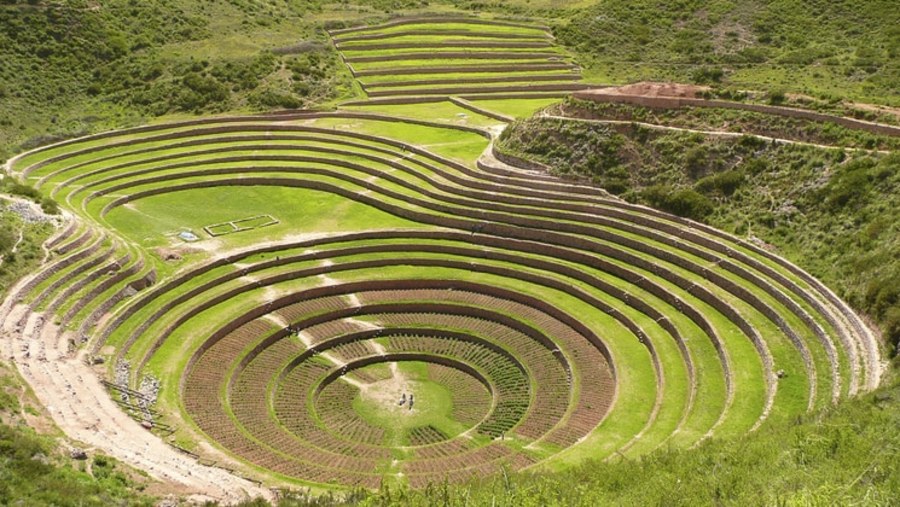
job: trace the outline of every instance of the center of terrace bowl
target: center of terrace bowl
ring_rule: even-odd
[[[469,431],[488,415],[492,404],[491,393],[478,380],[464,372],[451,367],[420,361],[399,361],[369,365],[338,377],[323,387],[315,401],[316,412],[335,435],[350,441],[373,440],[380,445],[394,448],[426,445],[452,439]],[[344,417],[336,417],[336,412],[344,413]],[[378,436],[372,439],[369,434]]]

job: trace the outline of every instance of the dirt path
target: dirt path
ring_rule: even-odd
[[[0,354],[14,363],[59,428],[78,445],[110,455],[136,468],[146,471],[152,478],[171,484],[180,491],[230,504],[252,497],[272,498],[271,491],[219,468],[200,465],[196,459],[179,452],[124,413],[111,398],[95,373],[83,360],[86,350],[76,354],[69,351],[67,336],[42,314],[32,312],[27,306],[14,301],[19,289],[35,274],[18,281],[0,307]]]
[[[69,353],[66,341],[55,326],[38,313],[30,313],[23,328],[17,332],[15,323],[30,311],[23,305],[16,305],[4,321],[2,332],[3,355],[11,358],[59,427],[71,438],[93,449],[101,451],[149,473],[152,478],[180,485],[195,493],[228,503],[255,496],[271,497],[269,491],[224,470],[200,465],[196,460],[175,450],[120,410],[110,397],[100,381],[81,356]]]

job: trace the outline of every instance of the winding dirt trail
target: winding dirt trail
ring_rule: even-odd
[[[651,129],[699,134],[704,136],[715,137],[735,138],[750,137],[779,144],[806,146],[824,149],[842,150],[848,152],[858,152],[888,154],[893,152],[886,150],[875,150],[834,145],[828,145],[778,138],[756,134],[750,134],[738,132],[731,132],[712,130],[702,130],[625,120],[609,120],[578,118],[566,116],[541,113],[537,116],[543,118],[585,123],[616,125],[637,125]]]

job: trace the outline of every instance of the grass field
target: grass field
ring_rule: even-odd
[[[229,250],[292,237],[301,237],[327,231],[360,231],[368,229],[415,228],[415,224],[332,194],[301,189],[258,187],[240,188],[223,187],[218,189],[191,190],[145,199],[134,205],[117,208],[107,216],[108,225],[122,231],[131,240],[147,249],[162,247],[210,248]],[[231,236],[212,238],[203,232],[200,243],[185,242],[177,237],[179,231],[188,230],[200,233],[205,225],[241,217],[270,213],[280,221],[276,225]]]

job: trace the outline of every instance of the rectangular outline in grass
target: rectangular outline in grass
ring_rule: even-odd
[[[245,218],[208,225],[203,227],[203,230],[212,237],[217,237],[229,234],[260,228],[280,223],[281,222],[270,214],[263,214]],[[269,220],[259,225],[240,227],[241,223],[257,220],[262,218],[266,218]],[[231,229],[223,232],[213,232],[214,229],[230,225]]]

